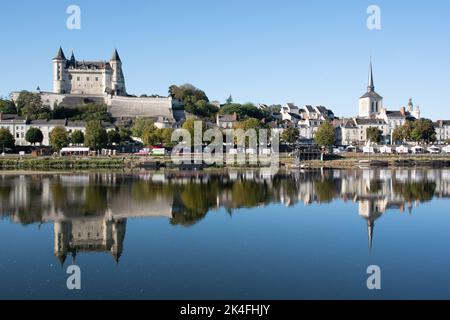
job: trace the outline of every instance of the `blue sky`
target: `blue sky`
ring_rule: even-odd
[[[254,0],[173,0],[87,1],[83,0],[35,1],[16,0],[0,3],[0,95],[5,96],[14,90],[24,89],[33,90],[39,85],[45,91],[52,91],[52,60],[60,44],[68,56],[73,48],[78,60],[108,60],[116,46],[121,56],[129,94],[166,94],[170,84],[191,83],[205,90],[211,100],[224,101],[230,93],[238,102],[277,103],[294,102],[298,104],[324,105],[334,110],[337,115],[348,116],[357,114],[357,100],[366,90],[369,59],[373,58],[376,90],[385,98],[385,105],[392,109],[399,109],[411,97],[420,105],[424,116],[435,119],[450,119],[450,102],[447,97],[450,86],[450,2],[446,0],[425,1],[343,0],[276,1]],[[375,4],[381,8],[382,30],[372,32],[366,28],[367,6]],[[81,30],[66,29],[67,6],[75,4],[81,7]]]

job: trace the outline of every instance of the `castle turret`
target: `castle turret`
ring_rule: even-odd
[[[126,96],[126,93],[125,82],[122,70],[122,63],[119,55],[116,49],[115,49],[113,53],[113,55],[110,61],[110,65],[112,69],[111,85],[115,95],[122,96]]]
[[[67,87],[67,75],[66,68],[67,60],[61,47],[60,47],[54,59],[53,57],[53,66],[54,70],[53,71],[54,75],[53,82],[53,92],[58,94],[65,93],[66,93]]]

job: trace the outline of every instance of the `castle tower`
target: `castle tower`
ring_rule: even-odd
[[[67,257],[71,234],[71,223],[63,221],[64,222],[55,222],[54,227],[54,253],[61,265],[63,265]]]
[[[370,62],[369,73],[369,77],[367,91],[359,100],[359,118],[369,118],[374,116],[382,110],[383,106],[383,98],[379,94],[375,92],[374,80],[373,73],[372,62]]]
[[[111,84],[111,88],[114,92],[115,95],[122,96],[126,96],[127,94],[126,93],[125,82],[122,70],[122,63],[119,55],[116,49],[115,49],[113,53],[113,55],[110,61],[110,63],[112,70]]]
[[[67,74],[66,70],[67,60],[61,47],[60,47],[54,59],[53,57],[53,75],[54,73],[53,82],[53,92],[57,94],[61,94],[66,93],[67,87]]]

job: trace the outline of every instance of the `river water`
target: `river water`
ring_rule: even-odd
[[[450,299],[450,169],[405,169],[281,171],[275,172],[260,170],[211,172],[143,172],[134,174],[96,173],[0,174],[0,299],[319,299]],[[367,286],[367,267],[377,265],[381,272],[381,290],[369,290]],[[77,265],[81,271],[81,290],[69,290],[66,283],[69,276],[67,267]]]

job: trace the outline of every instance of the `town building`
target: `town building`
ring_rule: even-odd
[[[29,129],[34,128],[41,130],[43,137],[42,146],[50,146],[50,134],[53,129],[57,127],[64,127],[67,131],[69,135],[77,130],[86,133],[86,122],[82,121],[69,121],[65,119],[35,120],[30,120],[20,116],[0,113],[0,128],[8,129],[15,139],[16,146],[30,146],[31,144],[26,141],[26,134]],[[102,122],[102,127],[107,131],[115,130],[115,126],[113,124],[106,122]]]
[[[216,118],[216,124],[219,128],[224,129],[232,129],[237,122],[238,122],[238,118],[237,113],[234,113],[230,115],[222,115],[218,114]]]
[[[281,119],[285,122],[299,130],[301,140],[312,140],[319,128],[324,122],[328,121],[332,121],[335,117],[333,112],[325,107],[321,106],[312,107],[311,105],[307,105],[302,108],[298,107],[293,103],[288,103],[283,107],[281,109]]]
[[[436,135],[436,140],[440,143],[445,143],[450,140],[450,120],[440,120],[434,123],[434,124]]]

